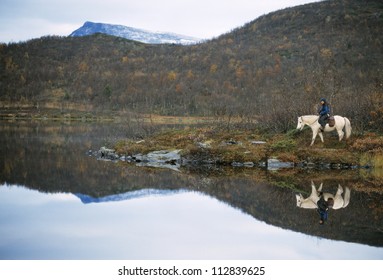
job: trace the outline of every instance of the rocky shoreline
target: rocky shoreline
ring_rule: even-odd
[[[166,150],[159,150],[150,152],[145,154],[139,153],[132,155],[126,155],[118,154],[115,149],[105,147],[101,147],[98,151],[88,151],[88,155],[93,156],[100,160],[117,162],[120,161],[134,164],[137,166],[163,168],[179,171],[181,167],[192,166],[206,166],[217,165],[237,167],[254,168],[264,168],[268,170],[275,170],[292,168],[315,169],[346,169],[367,168],[371,168],[371,166],[367,165],[362,166],[348,163],[316,162],[308,160],[297,162],[282,161],[274,157],[268,158],[255,162],[251,161],[241,162],[236,161],[226,162],[221,162],[220,160],[212,158],[210,159],[203,159],[187,156],[182,156],[182,149]]]
[[[240,130],[225,130],[208,127],[202,128],[193,128],[165,131],[140,140],[127,139],[118,141],[111,147],[103,147],[97,150],[88,152],[99,160],[118,161],[130,163],[139,166],[166,168],[179,171],[183,167],[203,168],[207,167],[260,168],[271,170],[290,169],[294,168],[327,170],[334,169],[359,169],[382,168],[383,162],[383,136],[372,134],[356,136],[346,141],[339,142],[337,138],[329,135],[324,144],[320,142],[311,147],[308,141],[309,131],[301,133],[294,129],[284,134],[263,134],[258,131]]]

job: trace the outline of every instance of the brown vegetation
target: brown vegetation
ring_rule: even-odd
[[[229,33],[204,43],[190,46],[170,45],[150,45],[99,34],[87,37],[45,37],[25,42],[0,45],[0,102],[2,114],[27,106],[29,112],[42,112],[53,105],[58,112],[63,114],[82,109],[96,115],[102,112],[120,112],[125,111],[149,114],[238,118],[246,121],[262,116],[261,126],[274,131],[286,131],[295,126],[297,116],[316,112],[315,108],[320,97],[326,97],[330,100],[334,113],[349,117],[354,128],[360,131],[371,130],[381,130],[383,126],[383,74],[382,70],[383,54],[383,5],[381,1],[335,0],[305,5],[276,12],[263,16]]]
[[[184,159],[200,162],[208,162],[223,165],[230,165],[236,162],[241,163],[251,162],[256,165],[273,158],[283,162],[289,162],[299,165],[313,164],[317,166],[327,166],[335,168],[370,167],[375,167],[377,171],[383,168],[382,136],[376,136],[371,139],[371,135],[363,136],[355,136],[352,141],[338,142],[337,135],[328,135],[324,143],[318,142],[314,147],[308,146],[311,139],[307,133],[292,130],[285,134],[266,134],[256,129],[251,130],[237,129],[222,129],[215,126],[211,127],[205,126],[201,128],[188,128],[180,130],[171,130],[159,133],[140,141],[133,140],[119,141],[115,147],[118,153],[132,156],[139,153],[143,154],[158,150],[167,150],[180,149]]]

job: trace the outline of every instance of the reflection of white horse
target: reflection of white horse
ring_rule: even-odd
[[[322,190],[323,184],[323,182],[317,190],[313,182],[312,183],[312,190],[310,196],[306,198],[303,197],[302,194],[296,195],[297,202],[297,206],[301,208],[303,208],[312,209],[317,208],[317,202],[319,199],[319,194]],[[345,189],[344,197],[342,197],[343,192],[343,188],[339,185],[337,191],[335,195],[333,195],[329,193],[323,193],[324,199],[327,201],[330,197],[334,199],[334,204],[332,209],[338,209],[347,207],[350,201],[350,190],[347,186]]]
[[[318,121],[319,117],[318,115],[304,115],[306,116],[302,116],[298,117],[298,121],[297,128],[298,129],[302,130],[303,129],[305,125],[307,125],[311,127],[313,133],[312,140],[310,146],[314,143],[316,136],[319,134],[320,137],[322,142],[324,142],[322,133],[320,130],[321,125],[320,125]],[[340,142],[343,138],[344,134],[346,134],[346,139],[350,138],[352,128],[349,119],[345,117],[339,116],[335,115],[337,116],[334,116],[335,121],[335,125],[331,128],[327,123],[324,130],[325,132],[329,132],[335,130],[337,130]],[[343,128],[345,129],[345,133],[343,132]]]

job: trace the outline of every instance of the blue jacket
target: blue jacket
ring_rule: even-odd
[[[328,114],[330,114],[330,109],[327,103],[326,103],[322,105],[319,111],[319,114],[322,116]]]

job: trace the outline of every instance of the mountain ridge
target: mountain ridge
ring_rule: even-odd
[[[86,36],[91,35],[97,33],[101,33],[114,36],[119,37],[150,44],[181,44],[185,45],[190,44],[195,44],[203,40],[194,37],[177,34],[168,32],[155,32],[149,31],[142,29],[121,25],[86,21],[83,26],[79,28],[72,32],[69,36],[75,37],[76,36]]]

